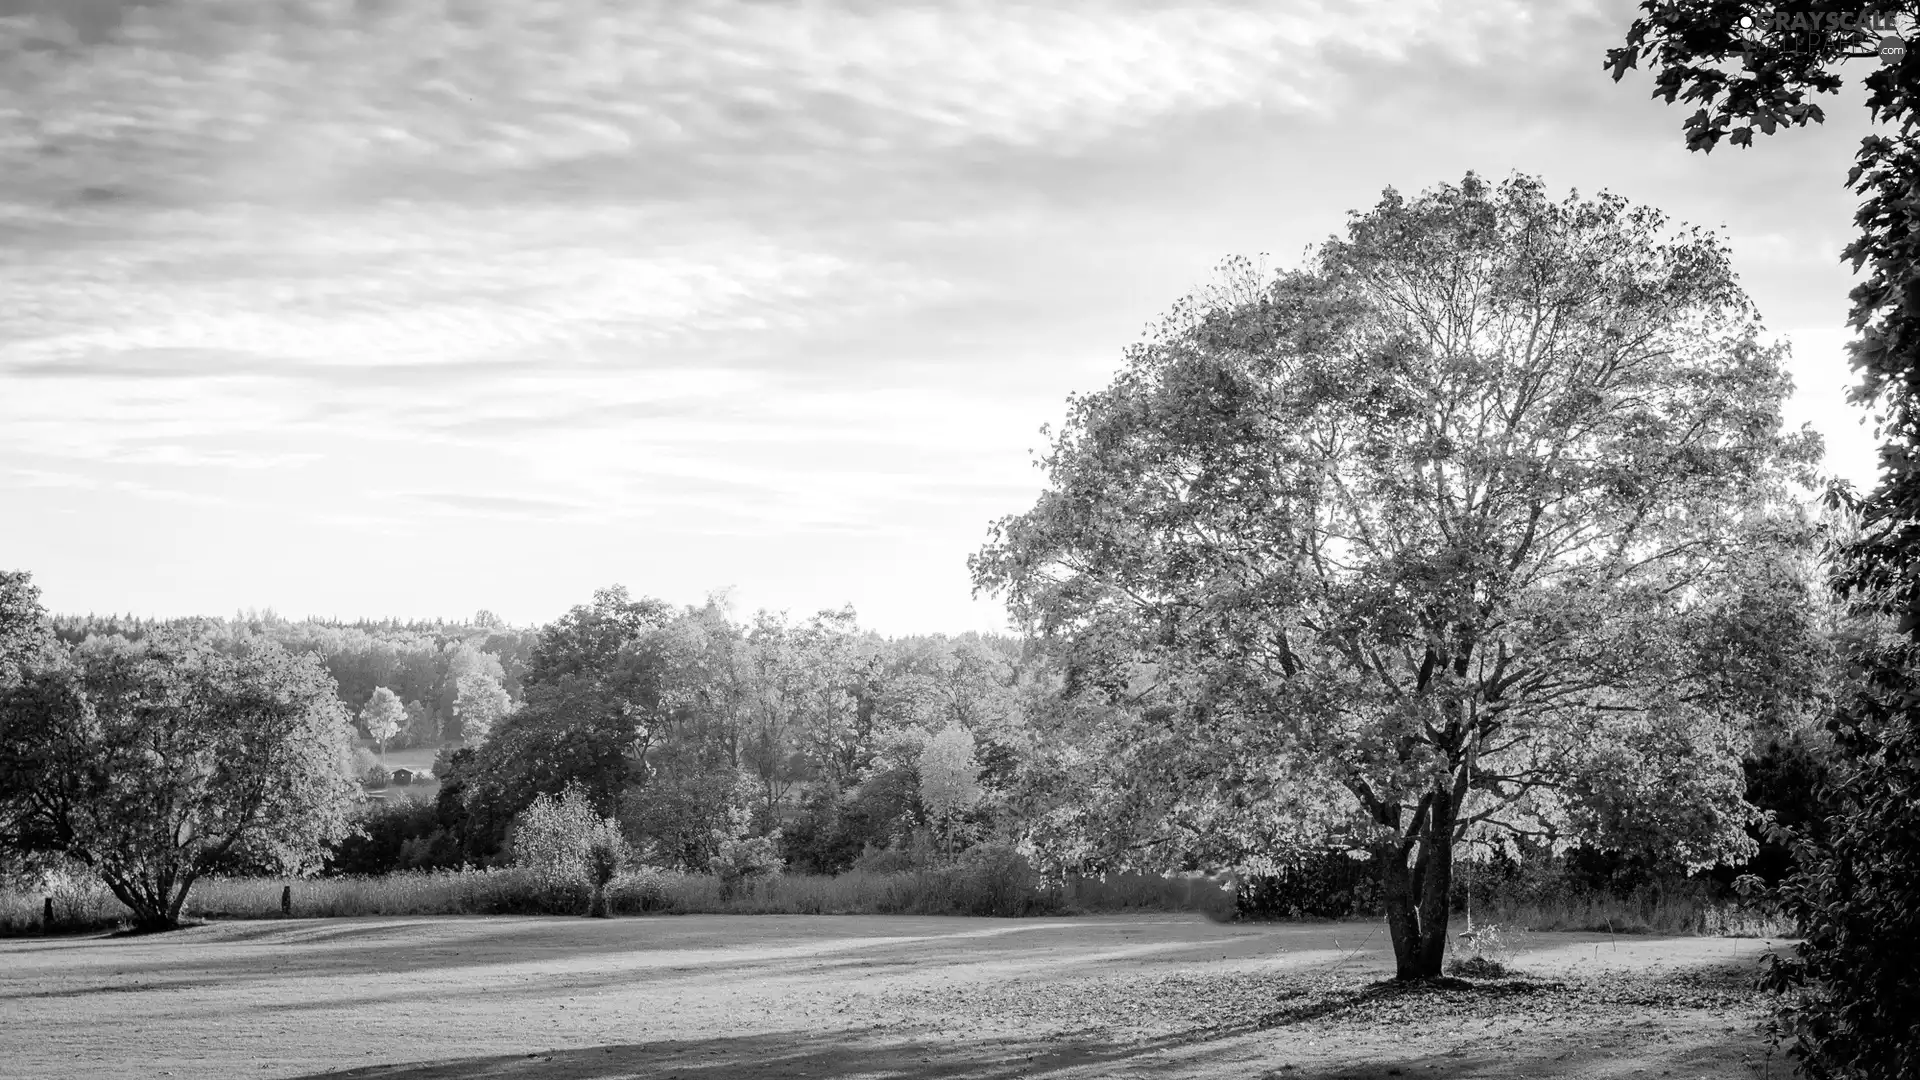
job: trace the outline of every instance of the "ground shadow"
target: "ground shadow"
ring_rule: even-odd
[[[1092,1039],[989,1039],[961,1042],[930,1035],[895,1040],[855,1031],[832,1034],[785,1033],[690,1041],[663,1041],[369,1066],[306,1075],[296,1080],[446,1080],[539,1078],[543,1080],[724,1080],[739,1076],[815,1080],[855,1075],[872,1080],[997,1080],[1067,1074],[1091,1076],[1191,1074],[1270,1080],[1376,1080],[1405,1076],[1530,1078],[1585,1074],[1612,1055],[1597,1047],[1545,1057],[1459,1051],[1327,1063],[1289,1060],[1284,1048],[1217,1033],[1108,1042]],[[1728,1058],[1740,1043],[1730,1040],[1687,1053],[1696,1062]]]

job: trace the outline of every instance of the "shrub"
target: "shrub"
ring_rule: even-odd
[[[718,842],[716,853],[710,863],[711,872],[719,882],[723,901],[742,887],[750,894],[758,882],[779,878],[784,870],[784,862],[779,851],[780,833],[777,829],[765,836],[727,839]]]
[[[1029,860],[1008,844],[985,844],[968,849],[961,857],[953,872],[960,887],[956,890],[963,898],[963,913],[987,916],[1023,916],[1039,905],[1039,877]]]
[[[334,845],[323,865],[323,873],[331,875],[354,874],[376,874],[408,869],[453,868],[463,862],[457,842],[443,830],[436,804],[407,799],[366,800],[356,810],[351,820],[354,831]]]
[[[552,910],[577,910],[582,900],[589,902],[590,914],[603,913],[603,889],[631,855],[615,820],[597,815],[583,790],[571,784],[558,799],[543,793],[521,814],[513,837],[514,865],[528,873],[545,896],[544,905]]]
[[[1377,864],[1352,858],[1342,849],[1305,853],[1275,874],[1247,875],[1240,880],[1237,900],[1239,914],[1248,919],[1335,918],[1377,914],[1380,910]]]
[[[1076,911],[1095,912],[1160,911],[1196,911],[1217,922],[1230,922],[1239,917],[1237,882],[1193,873],[1168,876],[1150,873],[1110,873],[1101,875],[1066,878],[1057,889],[1063,904]]]
[[[605,898],[611,912],[641,914],[665,911],[672,907],[675,883],[684,876],[651,869],[644,869],[616,876],[606,887]]]
[[[391,779],[391,773],[384,767],[377,764],[362,773],[362,783],[368,790],[379,790],[387,787]]]
[[[1821,790],[1823,816],[1800,829],[1787,831],[1796,868],[1778,890],[1784,912],[1802,928],[1803,939],[1789,956],[1770,956],[1764,984],[1779,995],[1770,1027],[1776,1042],[1786,1040],[1803,1073],[1817,1080],[1906,1080],[1920,1074],[1920,888],[1920,753],[1920,709],[1915,708],[1914,646],[1903,643],[1899,651],[1855,657],[1871,665],[1869,688],[1829,723],[1839,748],[1829,782]]]

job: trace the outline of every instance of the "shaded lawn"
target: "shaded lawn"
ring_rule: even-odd
[[[606,920],[498,917],[311,920],[214,924],[159,936],[0,942],[0,1076],[505,1077],[749,1076],[996,1077],[1028,1076],[1471,1077],[1670,1075],[1719,1078],[1759,1076],[1768,1061],[1753,1027],[1761,1012],[1744,984],[1765,941],[1537,933],[1515,965],[1532,977],[1512,984],[1404,989],[1378,985],[1392,963],[1372,923],[1221,925],[1185,915],[1014,920],[884,916],[684,916]]]

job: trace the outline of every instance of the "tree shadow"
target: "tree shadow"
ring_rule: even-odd
[[[1544,1077],[1586,1074],[1616,1058],[1614,1052],[1599,1047],[1522,1057],[1498,1049],[1377,1056],[1354,1054],[1354,1061],[1303,1061],[1286,1046],[1261,1045],[1243,1034],[1212,1032],[1120,1041],[1023,1037],[961,1040],[934,1035],[889,1039],[854,1031],[816,1034],[792,1032],[697,1040],[670,1040],[378,1065],[307,1074],[295,1080],[446,1080],[539,1078],[543,1080],[729,1080],[738,1076],[816,1080],[856,1075],[866,1080],[1007,1080],[1043,1076],[1191,1075],[1248,1077],[1257,1080],[1384,1080],[1395,1076],[1492,1077]],[[1740,1045],[1737,1040],[1722,1040],[1684,1055],[1693,1064],[1727,1059]],[[1556,1045],[1543,1041],[1543,1053]]]

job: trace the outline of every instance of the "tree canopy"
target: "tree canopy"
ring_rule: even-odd
[[[310,657],[294,657],[272,642],[257,642],[233,654],[181,635],[160,633],[137,643],[99,638],[31,668],[17,685],[0,691],[0,839],[9,847],[62,852],[94,870],[145,928],[175,926],[193,883],[221,860],[234,857],[292,872],[313,865],[347,829],[347,812],[356,790],[349,774],[350,721],[334,693],[333,679]]]
[[[1437,975],[1444,946],[1452,846],[1470,826],[1668,845],[1690,864],[1709,864],[1748,845],[1738,766],[1746,726],[1705,670],[1706,625],[1739,612],[1754,570],[1805,544],[1808,531],[1790,494],[1819,452],[1815,435],[1782,432],[1778,405],[1790,385],[1717,240],[1609,195],[1552,202],[1530,177],[1491,185],[1473,175],[1409,200],[1392,191],[1317,250],[1306,268],[1262,278],[1241,260],[1211,292],[1180,304],[1104,392],[1076,398],[1044,464],[1051,484],[1031,512],[1001,521],[973,566],[979,587],[1004,591],[1015,614],[1067,656],[1073,679],[1119,698],[1156,703],[1132,738],[1152,742],[1156,791],[1132,796],[1157,819],[1164,850],[1192,837],[1240,836],[1247,851],[1343,829],[1378,861],[1401,976]]]
[[[1837,540],[1834,585],[1858,617],[1884,621],[1892,636],[1865,634],[1850,654],[1858,689],[1836,712],[1829,726],[1840,754],[1821,787],[1823,815],[1792,835],[1799,868],[1781,892],[1787,909],[1803,923],[1806,940],[1770,970],[1770,983],[1783,994],[1777,1019],[1804,1071],[1815,1078],[1890,1078],[1920,1075],[1920,890],[1920,805],[1906,795],[1920,786],[1920,689],[1913,676],[1920,655],[1920,199],[1920,139],[1912,127],[1920,97],[1920,53],[1909,41],[1894,62],[1879,62],[1875,25],[1911,25],[1911,2],[1876,0],[1848,5],[1676,4],[1646,0],[1621,45],[1607,51],[1606,64],[1616,82],[1644,62],[1654,78],[1653,97],[1699,105],[1683,125],[1688,148],[1709,152],[1723,141],[1751,148],[1755,137],[1825,120],[1816,98],[1847,86],[1840,64],[1856,61],[1870,119],[1880,128],[1863,139],[1844,182],[1862,198],[1854,217],[1856,235],[1840,256],[1866,275],[1850,292],[1851,363],[1861,380],[1851,397],[1883,413],[1879,482],[1864,498],[1837,486],[1829,501],[1856,514],[1862,527]]]

